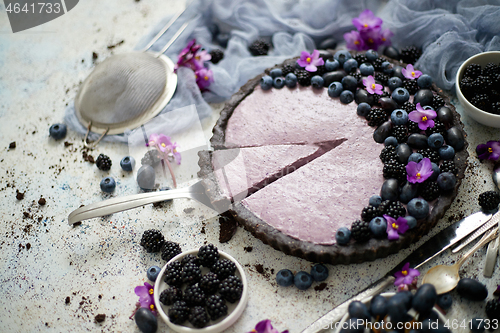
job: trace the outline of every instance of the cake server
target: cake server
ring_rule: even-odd
[[[383,277],[369,286],[353,297],[339,305],[304,329],[301,333],[315,333],[327,329],[335,328],[333,323],[339,321],[346,312],[350,303],[355,300],[361,300],[368,297],[376,295],[395,282],[394,273],[401,270],[406,261],[410,263],[411,267],[418,268],[446,250],[480,227],[485,223],[491,219],[492,215],[481,212],[477,212],[451,225],[428,240],[419,247],[412,253],[405,258]]]

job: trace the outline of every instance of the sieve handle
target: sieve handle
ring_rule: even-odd
[[[175,41],[182,33],[186,28],[190,22],[191,21],[186,21],[176,33],[162,49],[158,54],[157,57],[160,57]]]

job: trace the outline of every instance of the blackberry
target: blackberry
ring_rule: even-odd
[[[379,212],[378,208],[371,205],[364,207],[361,213],[361,217],[363,221],[369,222],[374,218],[380,216],[381,216]]]
[[[181,286],[182,284],[182,266],[180,262],[176,261],[174,261],[167,266],[165,273],[165,281],[168,285],[173,286]]]
[[[464,74],[464,77],[468,77],[474,79],[478,77],[478,76],[482,74],[482,70],[480,65],[478,64],[472,63],[466,67]]]
[[[253,56],[256,56],[267,55],[270,48],[271,48],[271,44],[266,41],[262,39],[257,39],[249,46],[249,50]]]
[[[155,149],[156,150],[150,150],[146,152],[144,156],[141,160],[141,164],[144,165],[149,165],[153,167],[155,167],[160,163],[161,159],[160,153]]]
[[[426,148],[418,151],[418,153],[423,154],[421,155],[425,158],[428,158],[432,161],[430,162],[438,163],[440,159],[439,154],[439,153],[431,148]]]
[[[369,227],[369,222],[360,220],[356,220],[352,225],[351,228],[351,237],[357,242],[364,242],[368,241],[371,237],[371,233]]]
[[[353,77],[358,81],[358,85],[361,87],[365,87],[364,86],[362,83],[361,76],[362,78],[361,73],[357,72],[351,72],[349,75]]]
[[[183,298],[187,305],[191,307],[196,306],[204,306],[205,304],[206,298],[205,293],[201,289],[198,284],[194,284],[186,287]]]
[[[185,255],[181,260],[181,265],[183,266],[187,264],[188,263],[193,263],[199,266],[200,266],[200,263],[198,257],[191,254],[187,254],[189,255]]]
[[[421,131],[421,129],[419,127],[417,122],[414,122],[410,120],[409,119],[406,125],[409,133],[420,133]]]
[[[110,170],[112,164],[111,159],[107,156],[103,154],[99,154],[99,155],[96,160],[95,163],[98,168],[103,171],[107,171]]]
[[[377,71],[381,72],[382,70],[382,63],[387,60],[384,59],[379,57],[380,58],[375,59],[372,63],[372,64],[374,68],[376,72]]]
[[[282,69],[282,73],[283,77],[287,77],[285,76],[290,73],[294,73],[295,69],[295,65],[289,64],[285,64]]]
[[[219,286],[219,293],[222,298],[231,303],[237,302],[241,297],[243,290],[243,285],[240,279],[236,276],[230,276],[222,281]]]
[[[403,217],[406,216],[406,210],[404,206],[401,202],[397,201],[384,200],[378,207],[381,215],[387,215],[392,217],[396,219],[399,217]]]
[[[482,193],[481,193],[478,198],[478,202],[482,209],[486,211],[490,211],[496,209],[500,203],[500,195],[495,191],[487,191]]]
[[[398,143],[403,143],[407,141],[408,135],[408,130],[406,126],[404,125],[397,125],[392,127],[392,136],[394,136],[398,141]]]
[[[453,173],[451,174],[457,175],[458,171],[458,169],[455,165],[454,161],[452,160],[444,160],[440,166],[439,165],[440,171],[441,173],[448,172]]]
[[[317,66],[317,70],[316,72],[312,72],[312,76],[318,75],[321,76],[326,73],[326,69],[324,65],[319,65],[321,66]]]
[[[379,73],[375,73],[375,80],[380,81],[383,85],[387,85],[387,83],[390,78],[388,75],[378,72]]]
[[[469,98],[473,96],[474,94],[474,89],[473,85],[474,79],[468,77],[464,77],[460,82],[460,88],[465,97]]]
[[[210,319],[204,307],[200,306],[196,306],[191,309],[188,317],[188,321],[196,328],[203,328],[209,323]]]
[[[162,291],[159,297],[160,302],[164,304],[165,305],[171,305],[178,301],[182,301],[183,294],[181,289],[177,287],[171,287]]]
[[[226,305],[224,300],[218,295],[212,295],[207,298],[206,305],[206,307],[207,311],[210,316],[211,320],[216,320],[226,315],[227,315],[228,310],[227,305]]]
[[[306,87],[311,85],[311,76],[310,72],[307,71],[302,69],[295,69],[295,74],[297,77],[298,83],[302,86]]]
[[[434,95],[432,100],[432,104],[431,106],[435,109],[433,110],[437,110],[441,107],[445,105],[445,101],[444,100],[441,96],[437,95]]]
[[[422,54],[421,50],[415,46],[406,46],[400,50],[400,59],[405,63],[410,64],[414,64],[419,59]]]
[[[489,96],[487,94],[481,93],[483,94],[476,94],[470,101],[473,105],[479,108],[479,109],[487,111],[489,106],[490,106]]]
[[[224,55],[224,53],[222,50],[218,49],[215,49],[210,52],[211,58],[211,62],[214,64],[216,64],[223,59]]]
[[[204,291],[206,295],[211,295],[216,293],[219,287],[220,281],[218,277],[215,273],[211,272],[209,272],[203,276],[202,277],[198,284],[200,288]]]
[[[439,196],[439,191],[440,193],[439,187],[437,183],[433,181],[424,181],[426,182],[421,183],[418,189],[418,192],[420,196],[424,199],[429,202],[434,200],[438,198]]]
[[[402,184],[406,181],[407,175],[406,169],[405,165],[400,163],[397,161],[393,160],[385,164],[383,168],[383,174],[384,178],[389,179],[393,178],[398,180],[399,183]]]
[[[482,71],[482,74],[487,76],[491,77],[494,75],[500,74],[500,66],[494,63],[488,63],[484,68]]]
[[[490,76],[490,78],[492,81],[493,87],[496,89],[500,88],[500,74],[494,74]]]
[[[478,93],[484,92],[486,90],[490,89],[493,85],[493,83],[491,79],[487,76],[480,75],[474,80],[473,85],[474,90]]]
[[[387,120],[387,115],[385,111],[383,109],[379,108],[372,108],[366,117],[368,121],[368,125],[373,127],[377,127],[379,126]]]
[[[364,63],[370,63],[365,54],[361,53],[357,53],[359,54],[354,55],[354,57],[353,57],[357,62],[359,66]]]
[[[500,320],[500,301],[499,303],[498,299],[493,299],[491,300],[490,300],[486,303],[485,310],[488,317],[489,318],[493,320]]]
[[[144,247],[147,253],[157,252],[160,251],[160,250],[163,245],[165,241],[164,237],[159,230],[153,229],[149,229],[144,232],[141,239],[140,244],[143,248]]]
[[[236,265],[232,261],[225,259],[221,259],[214,263],[215,264],[211,267],[211,271],[215,273],[221,281],[222,280],[223,280],[229,276],[234,275],[236,270]]]
[[[219,258],[220,256],[217,247],[216,247],[212,244],[207,244],[207,245],[200,247],[199,251],[198,252],[198,257],[202,266],[210,268]]]
[[[500,102],[494,102],[493,104],[492,102],[491,108],[491,112],[495,114],[500,114]]]
[[[180,325],[184,323],[188,318],[189,314],[189,308],[186,303],[187,302],[181,301],[176,301],[173,305],[168,311],[168,316],[170,321],[175,324]]]
[[[417,80],[412,80],[408,79],[403,81],[403,86],[409,93],[409,94],[413,95],[420,89],[417,83]]]
[[[396,160],[397,156],[396,154],[395,147],[393,146],[387,146],[383,148],[379,156],[382,162],[385,163]]]
[[[405,101],[401,107],[401,109],[405,110],[408,114],[409,113],[413,111],[416,110],[416,105],[413,103],[409,101]]]
[[[165,241],[162,247],[161,248],[161,258],[166,261],[169,261],[174,257],[182,252],[181,248],[179,244],[171,241]]]
[[[426,129],[426,135],[429,136],[434,133],[438,133],[444,136],[445,136],[446,128],[446,126],[440,121],[436,119],[434,119],[434,126]]]
[[[183,282],[189,284],[187,285],[191,285],[199,282],[202,276],[202,274],[199,266],[194,263],[187,263],[183,266],[181,275]]]

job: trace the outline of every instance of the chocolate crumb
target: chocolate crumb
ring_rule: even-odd
[[[41,198],[38,200],[38,204],[43,206],[44,205],[46,204],[46,200],[45,198]]]
[[[70,298],[68,295],[65,300],[65,304],[70,304]]]
[[[258,265],[254,265],[254,266],[256,269],[258,273],[263,274],[264,274],[264,269],[262,264],[256,264]]]
[[[244,247],[245,252],[250,253],[248,252],[252,252],[253,249],[254,248],[250,246],[248,247]]]
[[[67,141],[65,141],[64,144],[65,147],[67,147],[71,145],[72,145],[74,144]]]
[[[108,49],[112,49],[124,43],[124,40],[122,40],[117,43],[112,45],[108,45],[107,47]]]
[[[324,290],[327,286],[327,284],[323,282],[323,283],[320,284],[314,287],[314,288],[316,291],[320,291]]]
[[[97,296],[99,297],[97,298],[102,299],[102,295],[101,294]]]
[[[99,314],[95,316],[95,321],[99,323],[103,322],[105,320],[106,316],[105,314]]]
[[[12,141],[9,145],[9,149],[15,149],[16,147],[16,142],[14,141],[13,143]]]
[[[73,227],[81,225],[82,223],[80,220],[79,222],[75,222],[73,225]]]
[[[220,227],[219,238],[219,242],[222,243],[228,242],[233,236],[236,232],[237,228],[237,222],[235,221],[231,218],[227,216],[222,215],[219,219]]]
[[[21,200],[24,199],[24,193],[17,191],[16,196],[17,200]]]
[[[29,243],[26,244],[26,249],[29,250],[30,250],[31,246],[31,244]]]
[[[30,216],[31,215],[27,212],[23,212],[24,218],[29,218]]]
[[[189,214],[193,212],[194,210],[194,208],[187,208],[183,210],[186,214]]]
[[[206,226],[203,226],[200,232],[200,233],[205,234],[206,234],[205,227]]]
[[[97,60],[98,56],[99,55],[95,52],[93,52],[92,55],[92,59],[93,61]]]

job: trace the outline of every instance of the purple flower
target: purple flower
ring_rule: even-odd
[[[364,42],[366,50],[371,49],[377,50],[381,44],[381,29],[382,28],[379,27],[370,29],[360,31],[360,35]]]
[[[147,142],[146,146],[154,146],[158,145],[160,138],[161,135],[154,133],[150,135],[148,143]]]
[[[398,217],[397,221],[392,217],[387,215],[383,215],[387,222],[387,229],[388,239],[391,240],[395,240],[399,239],[399,234],[404,234],[409,228],[406,219],[402,217]]]
[[[489,141],[485,144],[480,144],[476,147],[476,151],[478,155],[479,159],[485,160],[486,159],[491,160],[495,160],[496,162],[500,156],[500,142],[496,141]]]
[[[261,321],[256,325],[254,329],[249,332],[250,333],[278,333],[280,332],[271,325],[271,321],[268,319]],[[281,333],[288,333],[288,330],[286,330]]]
[[[420,274],[421,273],[417,270],[409,267],[409,262],[403,266],[402,271],[396,272],[395,275],[396,279],[394,283],[394,285],[399,287],[398,289],[403,288],[401,287],[412,285],[414,281]]]
[[[344,35],[344,40],[345,38],[347,48],[351,50],[361,51],[366,49],[365,44],[359,32],[354,30],[350,31],[352,32],[346,33]]]
[[[179,67],[188,67],[194,70],[195,72],[198,68],[198,63],[197,63],[195,58],[196,54],[201,47],[201,45],[197,44],[195,39],[194,39],[189,42],[185,48],[181,50],[178,57],[178,61],[174,68],[175,72]]]
[[[405,78],[412,80],[416,79],[422,75],[422,72],[414,69],[413,65],[412,64],[408,64],[407,67],[402,69],[401,71]]]
[[[418,163],[413,161],[409,161],[406,167],[407,174],[407,178],[408,182],[413,183],[421,183],[428,179],[433,173],[432,166],[431,162],[429,158],[424,158]]]
[[[202,91],[206,90],[211,83],[214,82],[213,76],[213,72],[209,69],[205,68],[201,68],[195,72],[196,80],[196,82],[201,91]]]
[[[371,75],[370,75],[366,78],[365,78],[362,80],[363,84],[368,92],[371,94],[375,94],[382,95],[383,93],[383,86],[379,84],[376,84],[375,81],[374,77]]]
[[[423,130],[434,127],[434,122],[432,119],[436,118],[437,114],[434,110],[424,110],[420,104],[421,103],[417,103],[416,108],[417,109],[409,113],[409,119],[414,122],[417,122],[420,129]]]
[[[297,60],[297,62],[301,67],[305,67],[305,71],[306,70],[310,72],[316,72],[317,70],[317,66],[320,66],[324,64],[324,60],[320,57],[320,54],[318,50],[314,50],[312,54],[310,54],[306,51],[302,51],[301,54],[300,59]]]
[[[145,281],[144,286],[139,286],[135,287],[134,291],[137,296],[139,296],[139,300],[141,308],[142,307],[147,308],[151,311],[156,315],[156,307],[154,301],[154,297],[153,295],[154,291],[153,286],[146,282]]]
[[[207,61],[211,60],[211,56],[206,49],[201,51],[196,53],[196,54],[194,58],[194,63],[196,67],[197,70],[205,67],[204,63]]]
[[[352,22],[355,27],[360,31],[363,31],[369,29],[377,28],[381,27],[382,23],[383,23],[382,19],[375,16],[372,11],[367,9],[362,12],[359,16],[359,17],[353,19]]]
[[[387,46],[391,45],[391,39],[394,34],[391,30],[387,29],[385,29],[381,31],[380,38],[380,45],[383,46]]]

